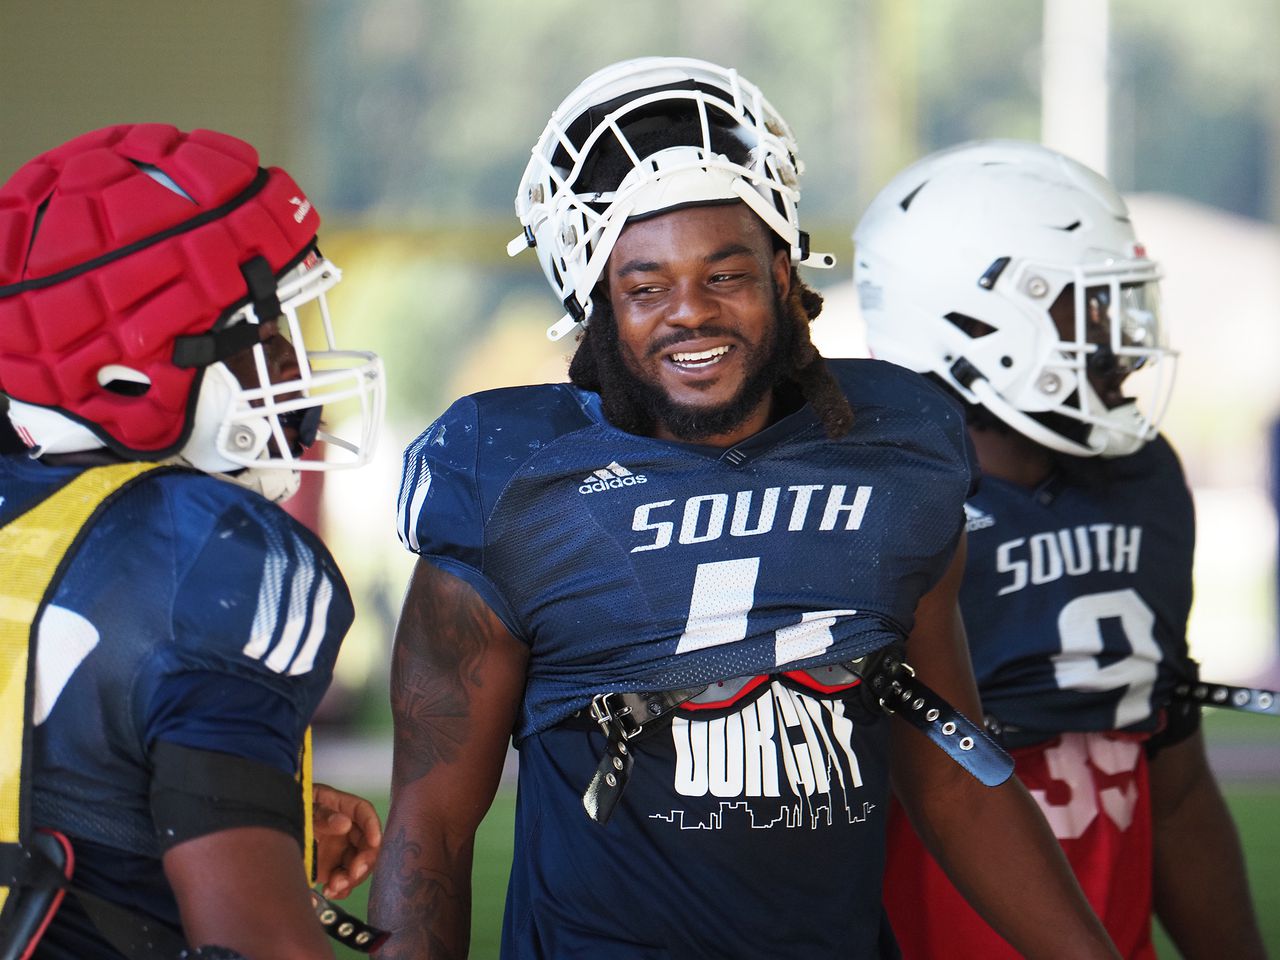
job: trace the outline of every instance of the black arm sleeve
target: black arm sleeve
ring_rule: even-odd
[[[265,826],[291,835],[302,848],[304,812],[300,783],[294,778],[266,764],[233,755],[185,747],[158,739],[149,754],[153,767],[150,797],[151,812],[162,852],[179,843],[222,830],[247,826]]]

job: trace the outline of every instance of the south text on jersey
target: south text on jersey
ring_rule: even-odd
[[[651,535],[652,539],[632,547],[632,553],[666,548],[674,543],[682,545],[711,542],[724,536],[745,537],[767,534],[783,524],[789,533],[803,530],[848,531],[860,529],[873,493],[873,486],[861,485],[852,489],[842,484],[832,485],[808,484],[720,493],[691,496],[679,504],[673,498],[637,505],[633,515],[632,530]]]
[[[996,551],[996,570],[1010,577],[996,594],[1002,596],[1019,591],[1027,587],[1051,583],[1065,576],[1078,576],[1097,572],[1136,573],[1139,565],[1142,527],[1107,523],[1097,523],[1037,533],[1027,537],[1019,537],[1000,544]]]

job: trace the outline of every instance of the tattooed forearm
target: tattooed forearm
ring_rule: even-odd
[[[471,692],[481,685],[480,665],[492,632],[492,615],[475,594],[426,566],[419,565],[396,636],[391,675],[391,704],[395,721],[395,783],[401,784],[427,774],[438,764],[456,760],[470,724]]]
[[[422,845],[408,839],[406,830],[402,827],[384,841],[369,898],[371,922],[393,933],[378,953],[380,960],[408,960],[412,958],[438,960],[460,960],[467,955],[470,932],[470,885],[465,864],[462,878],[452,873],[459,865],[444,850],[436,851],[441,855],[434,864],[426,864]]]
[[[396,735],[391,802],[384,842],[375,866],[371,903],[376,922],[393,932],[379,955],[390,958],[449,958],[466,956],[470,932],[471,862],[476,828],[493,800],[526,679],[527,648],[512,635],[471,586],[421,559],[410,583],[396,636],[392,667],[391,696]]]

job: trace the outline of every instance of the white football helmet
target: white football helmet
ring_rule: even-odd
[[[341,270],[316,253],[285,275],[276,289],[280,307],[279,331],[290,343],[298,370],[297,375],[272,381],[263,344],[251,347],[254,384],[243,384],[222,361],[209,365],[200,383],[191,435],[177,457],[204,472],[233,474],[277,502],[296,492],[300,471],[320,471],[360,466],[370,461],[385,408],[384,375],[381,359],[371,352],[337,349],[326,293],[341,280]],[[354,433],[338,436],[320,416],[324,409],[330,418],[350,414]],[[228,325],[259,323],[251,303],[234,315]],[[304,456],[302,450],[321,440],[323,457]],[[301,448],[285,433],[290,427],[301,441]]]
[[[797,212],[801,166],[790,127],[755,87],[735,71],[696,59],[652,57],[623,61],[604,68],[589,77],[558,106],[534,148],[514,201],[524,232],[508,245],[509,256],[533,246],[552,288],[568,313],[547,332],[556,341],[589,320],[592,294],[614,244],[628,219],[697,204],[743,201],[790,247],[792,262],[824,267],[834,266],[834,256],[809,251],[808,235],[800,229]],[[639,156],[631,141],[638,136],[682,120],[697,120],[700,133],[695,142],[666,148],[647,157]],[[593,192],[586,183],[602,147],[620,147],[634,166],[615,191]],[[731,132],[747,150],[747,161],[738,164],[712,147],[712,127]]]
[[[1012,428],[1044,446],[1070,455],[1114,457],[1134,452],[1155,435],[1172,390],[1176,354],[1167,347],[1159,307],[1159,268],[1138,242],[1123,199],[1105,178],[1074,160],[1037,144],[999,140],[968,143],[928,156],[896,176],[874,199],[855,231],[855,279],[872,355],[939,377],[969,402],[983,405]],[[1142,408],[1132,398],[1108,407],[1090,381],[1090,374],[1119,379],[1141,367],[1146,382]]]

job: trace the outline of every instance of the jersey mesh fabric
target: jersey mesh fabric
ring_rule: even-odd
[[[328,684],[340,641],[353,617],[349,596],[334,563],[318,540],[274,505],[241,487],[212,477],[183,473],[147,478],[123,494],[98,518],[64,574],[39,623],[32,816],[36,825],[66,832],[75,848],[78,882],[95,893],[175,924],[177,910],[163,877],[149,806],[149,748],[158,737],[193,748],[243,756],[293,775],[303,730]],[[51,468],[23,457],[0,459],[0,523],[68,480],[79,468]],[[305,604],[283,603],[268,588],[264,570],[275,564],[284,597],[309,597]],[[294,652],[274,665],[270,660],[285,645]],[[58,941],[56,918],[49,941]]]
[[[969,550],[960,601],[984,708],[1007,726],[1006,738],[1015,748],[1016,773],[1039,803],[1090,901],[1125,958],[1151,959],[1152,833],[1146,757],[1140,743],[1158,724],[1175,682],[1194,673],[1184,637],[1190,602],[1194,529],[1191,499],[1176,455],[1161,437],[1136,454],[1117,460],[1066,460],[1052,477],[1035,490],[988,478],[968,504]],[[891,819],[885,902],[907,957],[1015,957],[1014,951],[971,910],[929,856],[899,810]]]
[[[1192,596],[1193,508],[1181,467],[1166,440],[1159,438],[1134,455],[1117,460],[1068,460],[1039,488],[1029,489],[988,477],[968,504],[971,532],[961,606],[985,709],[1015,729],[1011,743],[1019,744],[1018,729],[1030,740],[1070,730],[1152,730],[1177,681],[1195,676],[1186,646],[1186,624]]]
[[[529,679],[518,738],[546,729],[606,690],[664,689],[769,671],[784,663],[802,667],[846,660],[907,635],[917,599],[937,580],[951,555],[960,525],[959,505],[970,484],[968,450],[957,410],[943,395],[914,374],[870,360],[834,363],[856,412],[851,434],[830,442],[807,407],[727,451],[627,435],[603,421],[595,397],[562,385],[499,391],[463,399],[406,451],[401,535],[410,547],[473,585],[515,635],[531,645]]]
[[[503,953],[506,960],[558,960],[563,957],[680,958],[687,960],[770,960],[828,957],[873,960],[888,956],[879,896],[887,806],[888,720],[864,717],[852,703],[796,691],[776,680],[759,689],[756,696],[713,719],[681,715],[670,727],[637,744],[633,776],[613,817],[602,827],[586,820],[580,796],[604,749],[599,732],[562,725],[529,738],[523,745],[516,826],[518,842],[508,894]]]
[[[600,759],[604,738],[574,715],[601,691],[661,689],[840,662],[907,635],[918,599],[939,579],[954,550],[971,481],[970,455],[960,413],[947,398],[914,373],[873,361],[833,362],[856,418],[848,436],[828,441],[811,410],[803,408],[728,451],[668,442],[622,433],[603,420],[596,397],[565,385],[519,388],[463,398],[406,451],[399,533],[409,548],[468,582],[530,651],[527,689],[516,735],[521,754],[515,852],[504,930],[504,957],[748,958],[891,957],[896,954],[880,905],[888,763],[887,723],[859,713],[853,701],[794,688],[776,676],[724,710],[681,717],[639,744],[631,783],[605,826],[589,821],[580,797]]]

